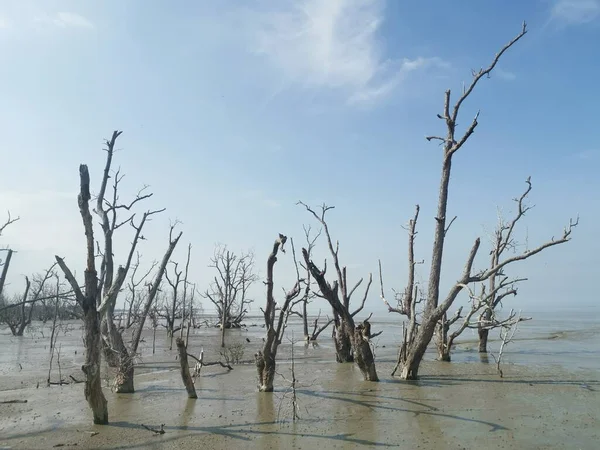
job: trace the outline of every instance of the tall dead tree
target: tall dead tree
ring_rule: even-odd
[[[248,311],[249,304],[253,302],[248,296],[249,287],[257,280],[254,270],[254,255],[250,253],[243,253],[238,256],[224,246],[217,246],[209,267],[214,268],[217,272],[213,282],[203,296],[212,302],[220,319],[221,335],[221,347],[225,347],[225,330],[229,328],[239,328]]]
[[[129,349],[125,345],[122,334],[115,322],[114,312],[117,299],[130,269],[139,241],[144,239],[142,231],[150,217],[166,209],[150,210],[143,213],[139,223],[135,222],[135,213],[131,212],[136,204],[151,197],[152,193],[146,193],[147,187],[142,188],[130,203],[120,203],[119,184],[124,177],[118,169],[113,176],[112,196],[107,198],[108,181],[111,177],[112,160],[114,155],[116,142],[122,132],[114,131],[110,140],[105,140],[107,156],[100,188],[96,201],[95,213],[99,216],[104,239],[99,285],[96,291],[97,295],[98,311],[101,315],[104,350],[109,366],[117,368],[116,391],[122,393],[134,392],[133,377],[134,372],[133,363],[138,344],[134,341]],[[124,266],[120,266],[115,270],[113,239],[115,231],[126,224],[130,225],[134,234]],[[146,299],[146,304],[153,301],[163,276],[167,262],[179,238],[172,240],[173,227],[171,227],[168,250],[157,272]],[[118,211],[127,211],[128,217],[124,220],[119,220]],[[139,319],[139,328],[143,327],[145,316]],[[144,313],[147,314],[149,308],[144,308]],[[156,283],[156,290],[152,290]],[[137,331],[134,336],[139,336]]]
[[[494,276],[509,264],[529,258],[546,248],[569,240],[572,230],[578,223],[571,220],[560,239],[551,241],[536,248],[503,260],[486,270],[473,275],[473,266],[480,244],[478,237],[470,251],[462,274],[441,303],[439,301],[440,281],[445,238],[453,219],[447,225],[447,208],[452,159],[458,150],[466,143],[477,127],[479,112],[461,137],[455,133],[460,107],[473,91],[479,81],[491,73],[504,53],[526,34],[526,27],[524,23],[521,32],[497,53],[490,66],[475,72],[471,84],[465,88],[461,96],[451,109],[450,102],[451,93],[448,89],[445,94],[444,111],[437,116],[446,123],[447,133],[445,137],[435,136],[428,136],[427,140],[441,141],[443,148],[443,158],[433,246],[426,302],[421,323],[412,343],[407,349],[405,361],[399,363],[401,368],[400,377],[404,379],[417,379],[420,363],[438,324],[465,286],[471,283],[480,283]]]
[[[262,309],[264,316],[267,333],[262,350],[257,353],[255,357],[259,380],[259,391],[264,392],[272,392],[276,366],[276,358],[278,347],[281,343],[289,316],[295,304],[303,299],[297,299],[301,291],[301,284],[292,239],[292,251],[296,269],[297,280],[293,289],[286,293],[284,303],[280,306],[278,317],[277,314],[277,305],[273,293],[274,286],[273,273],[274,266],[277,260],[277,256],[279,249],[285,254],[284,246],[287,240],[285,235],[279,234],[278,238],[275,240],[272,251],[269,256],[267,262],[267,282],[266,307]]]
[[[144,305],[141,311],[138,323],[133,333],[129,349],[124,343],[121,333],[111,331],[111,350],[118,352],[119,360],[117,368],[117,375],[115,379],[115,390],[119,393],[132,393],[135,391],[134,386],[134,362],[138,349],[146,319],[149,315],[151,309],[156,297],[169,261],[174,250],[181,237],[182,232],[179,232],[177,236],[173,235],[175,224],[170,226],[169,237],[169,241],[167,249],[151,283],[149,283]],[[104,302],[100,307],[100,312],[105,312],[107,306]],[[110,330],[117,330],[114,327]]]
[[[84,316],[84,332],[85,362],[82,369],[86,377],[85,382],[84,394],[93,413],[93,420],[95,424],[108,424],[108,411],[107,402],[102,391],[100,372],[101,368],[101,337],[99,316],[97,311],[98,279],[95,262],[95,247],[92,218],[89,207],[90,195],[90,179],[87,165],[80,165],[80,192],[78,198],[79,209],[83,221],[86,237],[87,261],[84,274],[85,284],[83,293],[74,276],[62,258],[55,256],[57,262],[74,292],[77,301],[81,306]]]
[[[335,207],[322,205],[320,215],[307,205],[302,202],[297,203],[304,206],[308,212],[312,214],[323,227],[337,276],[332,289],[328,289],[324,292],[318,278],[315,275],[315,271],[307,265],[312,275],[318,283],[323,298],[327,299],[332,307],[334,328],[333,334],[336,351],[336,362],[354,362],[354,355],[352,344],[355,335],[354,317],[363,309],[372,281],[372,274],[370,274],[369,279],[361,304],[354,312],[350,312],[350,300],[355,291],[363,282],[362,277],[352,288],[348,288],[346,267],[341,267],[339,261],[339,241],[334,247],[330,232],[325,217],[326,213]],[[317,270],[322,279],[326,269],[326,264],[322,272]],[[307,248],[305,261],[310,260]],[[338,306],[338,287],[341,294]],[[344,314],[339,313],[343,308]]]

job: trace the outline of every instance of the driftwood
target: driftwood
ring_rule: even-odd
[[[165,424],[161,424],[159,429],[154,428],[141,424],[141,426],[149,431],[153,432],[160,435],[165,434],[164,427]]]
[[[220,365],[220,366],[229,370],[233,370],[233,367],[230,365],[221,361],[205,362],[204,359],[204,352],[202,351],[199,358],[198,358],[191,354],[187,353],[187,356],[193,358],[197,363],[194,372],[194,378],[199,376],[202,367],[207,366]]]

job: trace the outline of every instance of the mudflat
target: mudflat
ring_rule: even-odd
[[[42,337],[18,338],[2,335],[0,402],[18,399],[27,403],[0,403],[0,448],[45,449],[56,447],[88,449],[303,448],[349,448],[372,447],[468,449],[596,449],[600,440],[600,374],[595,370],[567,371],[563,368],[505,364],[503,379],[498,376],[493,363],[445,363],[429,360],[422,364],[420,380],[413,382],[400,381],[389,376],[393,368],[395,348],[377,349],[377,367],[381,383],[364,382],[359,371],[353,364],[335,364],[333,349],[327,340],[315,347],[297,343],[294,347],[299,419],[293,422],[290,386],[290,343],[282,344],[275,393],[258,393],[256,369],[250,361],[254,352],[259,348],[261,330],[252,332],[231,337],[232,341],[243,342],[246,363],[234,365],[232,372],[217,366],[205,367],[196,382],[198,400],[188,400],[180,377],[175,348],[169,350],[169,342],[163,337],[157,340],[156,355],[151,354],[151,336],[146,334],[141,360],[136,369],[136,392],[132,394],[113,394],[107,377],[105,393],[109,403],[110,425],[92,426],[91,413],[84,399],[82,383],[47,387],[48,350]],[[78,368],[83,357],[79,332],[74,330],[58,340],[61,346],[61,378],[84,378]],[[217,343],[216,330],[208,330],[190,339],[190,351],[198,353],[201,343]],[[203,344],[206,360],[218,359],[219,347]],[[55,356],[51,379],[58,380],[59,375]],[[155,434],[142,426],[158,429],[164,424],[165,434]],[[252,336],[248,344],[244,336]]]

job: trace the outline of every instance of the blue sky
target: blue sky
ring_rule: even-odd
[[[162,257],[170,219],[181,219],[184,236],[176,258],[184,260],[186,243],[193,243],[192,279],[204,288],[212,275],[206,267],[215,243],[227,243],[233,250],[254,249],[261,276],[272,241],[280,231],[295,238],[298,249],[303,238],[302,223],[316,225],[295,201],[337,206],[330,214],[331,229],[341,244],[341,258],[353,279],[377,272],[377,258],[383,261],[386,289],[403,288],[406,277],[406,234],[401,227],[412,215],[415,203],[422,205],[416,256],[427,263],[418,267],[420,280],[427,278],[442,150],[423,136],[444,133],[443,125],[435,116],[442,108],[444,89],[458,91],[473,69],[489,64],[494,54],[528,22],[529,34],[503,58],[490,80],[484,79],[464,107],[459,126],[468,124],[477,110],[481,110],[478,131],[454,159],[449,216],[459,216],[449,234],[443,280],[446,288],[460,273],[471,244],[478,235],[485,239],[477,267],[486,267],[487,234],[495,224],[498,206],[508,215],[513,209],[511,199],[522,191],[526,177],[532,175],[534,208],[523,223],[521,238],[531,246],[561,234],[571,215],[582,218],[571,242],[513,268],[511,274],[530,277],[511,306],[529,308],[538,305],[591,304],[598,299],[592,284],[600,269],[600,245],[596,236],[600,210],[600,146],[595,140],[600,72],[600,0],[463,1],[459,7],[446,1],[334,0],[195,2],[161,2],[106,0],[102,2],[13,0],[0,3],[0,119],[2,124],[0,208],[22,218],[6,232],[1,243],[17,250],[10,276],[10,290],[19,291],[23,275],[44,269],[58,253],[82,274],[84,236],[76,204],[79,163],[88,163],[96,191],[103,164],[102,141],[116,129],[123,130],[115,163],[128,175],[123,183],[123,199],[147,183],[155,194],[146,207],[168,209],[151,223],[141,250],[146,261]],[[276,266],[276,283],[289,289],[295,274],[289,253]],[[375,282],[368,309],[383,310]],[[130,236],[124,230],[116,256],[122,262]],[[259,304],[264,298],[262,283],[253,292]]]

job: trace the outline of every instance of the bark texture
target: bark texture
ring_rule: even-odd
[[[267,284],[266,305],[263,311],[267,333],[262,350],[258,351],[255,355],[255,363],[257,368],[259,383],[258,388],[260,392],[272,392],[274,388],[274,379],[276,367],[276,357],[278,348],[281,343],[290,313],[301,290],[300,281],[298,274],[298,268],[296,263],[297,280],[293,289],[285,294],[285,299],[279,310],[279,315],[276,315],[276,304],[273,293],[274,285],[274,278],[273,276],[274,266],[277,260],[277,255],[280,250],[284,252],[283,247],[287,241],[287,236],[280,234],[274,243],[273,248],[267,260]],[[295,263],[295,252],[292,240],[292,250]]]
[[[178,337],[176,340],[176,345],[178,350],[180,365],[182,380],[186,389],[188,396],[188,398],[197,399],[197,396],[195,388],[194,383],[190,374],[187,354],[187,350],[183,339]]]
[[[310,258],[307,250],[303,248],[302,250],[305,263],[319,287],[321,294],[329,303],[337,315],[340,319],[340,324],[339,328],[345,327],[350,333],[351,339],[352,357],[361,371],[365,381],[379,381],[376,370],[374,357],[372,351],[369,341],[371,337],[369,321],[365,321],[360,325],[356,326],[354,320],[353,315],[348,309],[344,302],[340,301],[338,290],[338,282],[336,281],[331,285],[325,280],[325,271],[321,271]]]
[[[102,391],[101,382],[101,339],[100,324],[96,301],[98,293],[98,279],[95,264],[95,245],[92,218],[89,207],[90,193],[90,182],[88,169],[86,165],[80,165],[80,193],[78,197],[78,203],[84,226],[86,239],[87,259],[86,268],[84,273],[85,281],[85,290],[82,292],[77,281],[63,259],[58,256],[55,257],[58,264],[75,293],[77,301],[81,305],[84,315],[84,330],[85,362],[81,369],[86,376],[84,390],[85,397],[93,413],[93,420],[95,424],[108,424],[108,411],[107,402]]]

